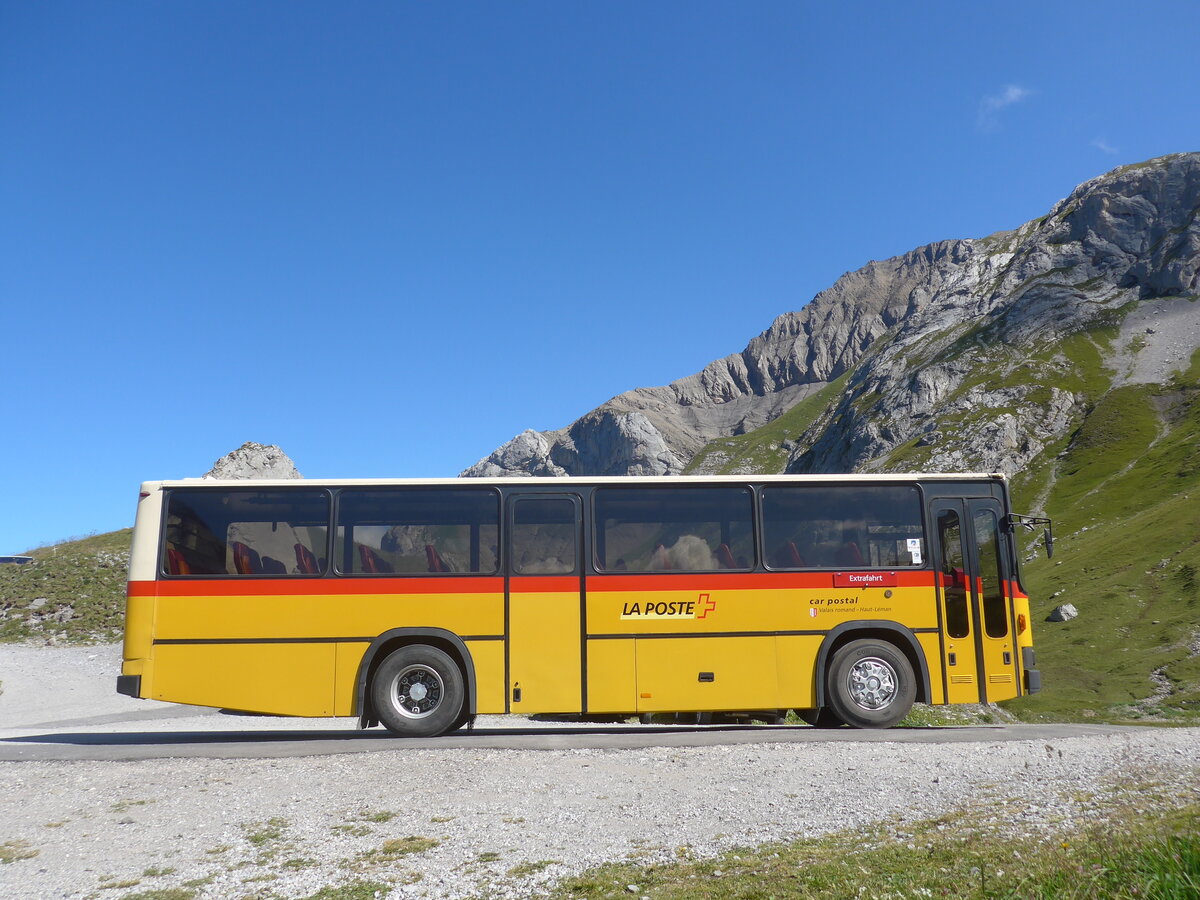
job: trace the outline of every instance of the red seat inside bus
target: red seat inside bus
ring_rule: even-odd
[[[363,572],[379,574],[380,573],[389,573],[394,572],[394,567],[385,560],[370,547],[365,545],[359,545],[359,552],[362,569]]]
[[[299,571],[306,574],[320,574],[320,566],[317,559],[310,549],[297,542],[294,546]]]
[[[724,543],[719,545],[716,554],[717,560],[721,568],[731,569],[742,568],[734,558],[728,545]]]
[[[259,553],[242,542],[234,541],[231,545],[234,555],[234,563],[238,574],[249,575],[263,574],[261,559]]]
[[[173,575],[187,575],[192,574],[191,567],[181,552],[173,548],[166,548],[168,572]]]
[[[445,563],[436,549],[431,545],[426,545],[427,566],[430,573],[447,573],[451,571],[450,567]]]

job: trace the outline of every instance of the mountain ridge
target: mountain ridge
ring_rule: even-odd
[[[1098,315],[1129,303],[1195,293],[1200,237],[1195,218],[1200,205],[1200,154],[1184,152],[1117,169],[1080,184],[1040,219],[983,238],[939,241],[845,274],[801,309],[784,313],[743,349],[663,387],[639,388],[620,394],[563,428],[545,432],[527,430],[464,471],[463,475],[668,474],[708,471],[690,464],[713,441],[750,433],[770,423],[841,376],[850,375],[840,402],[818,425],[825,430],[789,436],[797,444],[783,471],[855,471],[863,467],[888,467],[887,454],[925,434],[929,410],[959,391],[968,373],[953,354],[942,360],[915,352],[931,342],[943,350],[969,336],[969,324],[1002,326],[994,336],[1010,346],[1034,346],[1080,330]],[[1079,417],[1079,397],[1061,393],[1035,398],[1039,413],[1014,422],[992,421],[988,432],[1011,443],[1014,430],[1056,436]],[[982,439],[941,454],[939,468],[982,468],[1014,472],[1047,445],[1042,439],[999,460]],[[864,420],[863,398],[874,391],[890,409],[909,410],[905,422],[893,413],[885,423]],[[972,398],[1004,407],[1019,399],[1010,389],[1004,396]],[[915,454],[932,466],[939,454]],[[918,379],[914,385],[903,384],[905,372]]]

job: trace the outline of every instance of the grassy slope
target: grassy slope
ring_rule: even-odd
[[[85,538],[31,551],[34,562],[24,565],[0,565],[0,640],[48,640],[68,642],[114,641],[120,638],[124,615],[124,600],[131,529]]]
[[[1165,386],[1125,386],[1101,395],[1069,445],[1015,484],[1018,501],[1050,486],[1046,508],[1056,521],[1057,551],[1054,560],[1035,559],[1023,568],[1036,623],[1059,603],[1074,603],[1080,618],[1061,624],[1041,623],[1034,635],[1047,686],[1042,694],[1012,704],[1018,714],[1059,718],[1200,717],[1200,507],[1190,497],[1200,492],[1200,352],[1190,370]]]

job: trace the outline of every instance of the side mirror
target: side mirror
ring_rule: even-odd
[[[1053,557],[1054,545],[1054,540],[1052,532],[1049,527],[1044,530],[1044,539],[1047,557],[1048,559]]]

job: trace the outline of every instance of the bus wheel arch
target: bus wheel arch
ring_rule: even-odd
[[[375,705],[373,685],[379,668],[398,651],[407,647],[426,646],[445,654],[458,668],[461,681],[462,697],[461,709],[454,723],[444,731],[451,731],[475,716],[477,691],[474,665],[470,652],[461,638],[448,630],[429,628],[396,628],[383,633],[372,641],[360,664],[357,679],[355,702],[361,728],[380,723],[381,719]]]
[[[818,653],[814,671],[817,709],[830,708],[836,717],[858,727],[882,727],[877,723],[861,721],[854,711],[846,709],[844,703],[835,705],[830,696],[832,666],[841,660],[838,655],[845,647],[858,642],[874,642],[886,650],[899,654],[900,659],[892,661],[884,659],[885,668],[905,670],[912,685],[912,702],[930,702],[930,677],[924,654],[914,634],[908,629],[895,623],[883,621],[845,622],[832,630],[826,637]]]
[[[908,657],[893,642],[866,637],[843,644],[831,656],[826,675],[826,696],[828,707],[837,718],[848,725],[859,728],[888,728],[902,720],[911,709],[916,695],[916,677]]]

